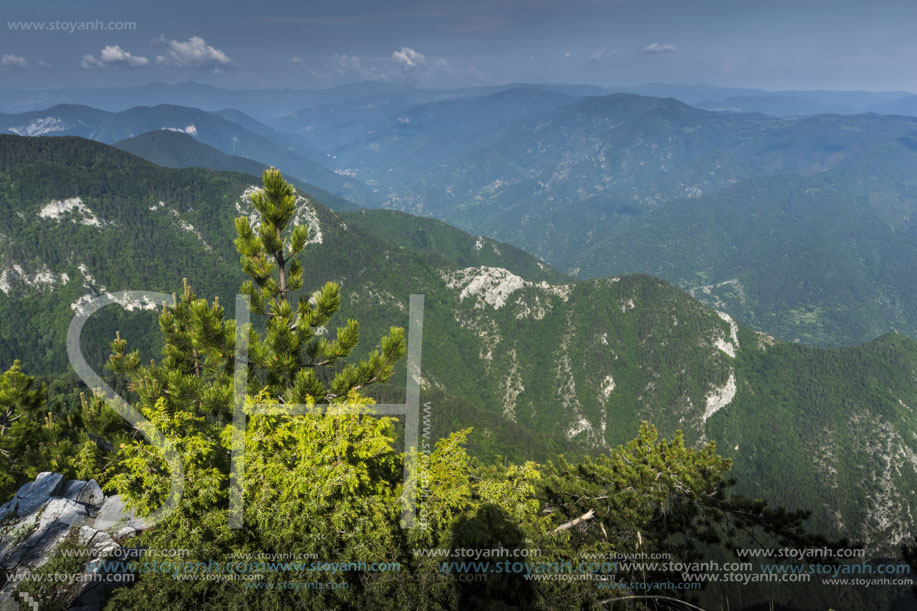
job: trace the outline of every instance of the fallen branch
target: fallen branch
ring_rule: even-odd
[[[594,517],[595,513],[594,509],[590,509],[589,511],[578,518],[572,520],[560,525],[552,531],[552,534],[555,534],[561,531],[569,529],[574,527],[585,521],[592,519]]]

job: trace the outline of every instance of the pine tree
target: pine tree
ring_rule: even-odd
[[[404,330],[393,326],[388,337],[382,339],[381,349],[357,365],[349,365],[332,378],[330,384],[324,384],[317,373],[348,357],[359,341],[359,324],[351,318],[337,333],[333,341],[317,335],[339,308],[341,301],[339,285],[330,281],[311,297],[294,301],[289,296],[304,285],[304,268],[297,257],[305,248],[308,238],[308,226],[291,224],[296,212],[296,197],[292,186],[284,181],[279,171],[270,168],[263,175],[264,188],[251,194],[251,203],[259,216],[255,227],[247,217],[236,218],[237,238],[234,243],[241,256],[242,269],[251,279],[242,284],[242,292],[248,296],[254,313],[268,316],[267,331],[264,341],[254,335],[250,348],[255,364],[264,372],[270,393],[288,403],[297,403],[334,401],[362,388],[390,377],[394,363],[404,355]]]
[[[243,271],[252,278],[241,287],[255,313],[266,319],[263,332],[247,328],[249,349],[247,376],[244,528],[237,531],[227,526],[229,451],[232,444],[233,381],[236,322],[227,319],[220,303],[198,298],[187,282],[172,306],[164,305],[159,321],[165,344],[161,361],[141,365],[138,351],[128,352],[126,339],[116,337],[108,367],[129,379],[141,412],[173,445],[181,457],[185,473],[185,488],[178,510],[149,536],[154,545],[192,547],[204,562],[229,550],[286,553],[359,561],[390,557],[397,544],[403,457],[394,449],[394,421],[368,414],[336,411],[334,405],[372,404],[359,390],[388,379],[405,350],[403,330],[394,326],[368,358],[331,369],[350,355],[359,341],[359,324],[349,319],[330,340],[322,332],[340,306],[340,287],[329,282],[313,295],[298,296],[306,272],[297,257],[307,245],[308,229],[294,223],[298,198],[275,168],[264,172],[263,188],[250,195],[257,219],[237,218],[237,245]],[[139,438],[121,447],[108,488],[124,495],[129,505],[145,514],[160,506],[169,491],[170,475],[167,463]],[[306,416],[283,415],[284,405],[331,405]],[[271,608],[272,596],[254,591],[250,598],[263,608]],[[157,593],[173,590],[152,576]],[[256,410],[254,406],[276,406],[276,414]],[[343,590],[329,596],[354,597]],[[356,579],[355,575],[340,575],[332,579]]]
[[[36,465],[37,454],[40,450],[41,424],[45,417],[45,388],[35,384],[34,378],[22,373],[20,361],[16,360],[10,368],[0,378],[0,453],[2,468],[0,472],[0,493],[5,501],[30,474],[30,465]]]
[[[36,382],[35,378],[22,372],[21,363],[17,360],[0,378],[0,498],[7,501],[19,487],[43,471],[55,471],[69,477],[91,478],[98,472],[102,451],[92,437],[95,434],[112,439],[121,427],[111,425],[110,418],[102,428],[93,417],[97,412],[83,401],[83,410],[73,413],[58,405],[50,406],[47,400],[48,386]],[[99,404],[94,404],[96,410],[103,409],[109,418],[114,414]]]

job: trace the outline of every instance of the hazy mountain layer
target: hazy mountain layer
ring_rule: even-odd
[[[210,113],[198,109],[172,105],[146,106],[135,107],[118,112],[107,112],[84,106],[61,105],[44,110],[12,115],[0,115],[0,133],[14,134],[24,136],[61,135],[75,135],[107,143],[112,143],[157,130],[168,130],[189,134],[202,143],[214,147],[227,154],[244,157],[277,167],[299,180],[317,184],[334,193],[358,201],[373,197],[365,186],[350,178],[336,173],[322,165],[322,155],[297,138],[280,134],[237,112]]]

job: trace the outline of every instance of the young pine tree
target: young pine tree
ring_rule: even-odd
[[[254,215],[236,219],[237,245],[243,271],[251,278],[241,286],[254,314],[261,317],[261,332],[254,325],[240,331],[247,334],[245,452],[243,529],[231,529],[228,523],[230,456],[233,434],[233,379],[237,323],[227,318],[218,300],[199,299],[187,284],[172,306],[164,305],[159,321],[164,340],[162,359],[145,366],[120,336],[113,343],[109,368],[129,378],[137,407],[175,449],[184,470],[184,491],[176,511],[145,536],[149,545],[190,549],[200,561],[224,560],[229,553],[283,554],[341,561],[365,562],[390,560],[399,546],[403,456],[396,451],[393,420],[335,407],[372,403],[359,392],[373,383],[386,381],[405,352],[404,329],[393,327],[377,349],[360,362],[344,362],[359,342],[359,324],[349,319],[330,339],[323,331],[341,305],[340,287],[330,281],[312,295],[297,292],[305,285],[305,270],[298,257],[308,243],[308,228],[296,223],[297,205],[304,203],[276,169],[264,171],[262,188],[249,195]],[[361,575],[353,572],[332,574],[326,578],[355,586],[326,592],[242,591],[234,584],[214,588],[214,581],[176,582],[170,576],[143,575],[136,587],[118,594],[116,604],[127,607],[158,601],[195,599],[198,589],[210,591],[212,607],[287,608],[290,597],[310,597],[312,608],[334,608],[361,600]],[[165,501],[171,482],[168,461],[140,437],[121,447],[108,485],[143,515],[157,508]],[[290,405],[305,405],[313,414],[294,416],[283,414]],[[308,579],[308,575],[266,574],[266,581]]]
[[[47,387],[36,382],[35,378],[22,372],[18,359],[0,378],[0,501],[9,500],[22,484],[33,479],[41,471],[55,471],[69,477],[89,478],[94,476],[101,451],[90,435],[98,429],[88,421],[93,412],[84,404],[82,413],[66,413],[48,406]]]

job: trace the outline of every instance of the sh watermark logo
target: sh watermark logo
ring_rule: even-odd
[[[143,520],[151,526],[161,521],[175,510],[182,497],[185,481],[184,467],[173,443],[136,409],[114,391],[88,364],[80,348],[81,335],[86,322],[102,308],[115,304],[174,304],[173,295],[159,292],[143,291],[123,291],[103,294],[81,305],[71,322],[67,338],[68,358],[76,373],[85,384],[96,392],[123,418],[142,434],[148,442],[156,448],[169,466],[171,478],[170,490],[163,504]],[[407,342],[406,402],[397,404],[333,404],[335,414],[368,414],[404,418],[404,441],[405,457],[403,494],[401,499],[403,527],[410,528],[417,526],[417,455],[420,427],[420,392],[424,299],[423,294],[411,294],[409,300],[409,318]],[[243,528],[246,413],[246,382],[248,375],[248,331],[251,315],[251,308],[247,295],[236,295],[236,330],[229,502],[229,527],[237,529]],[[313,415],[326,413],[332,405],[287,404],[283,405],[250,403],[248,407],[254,414]]]

